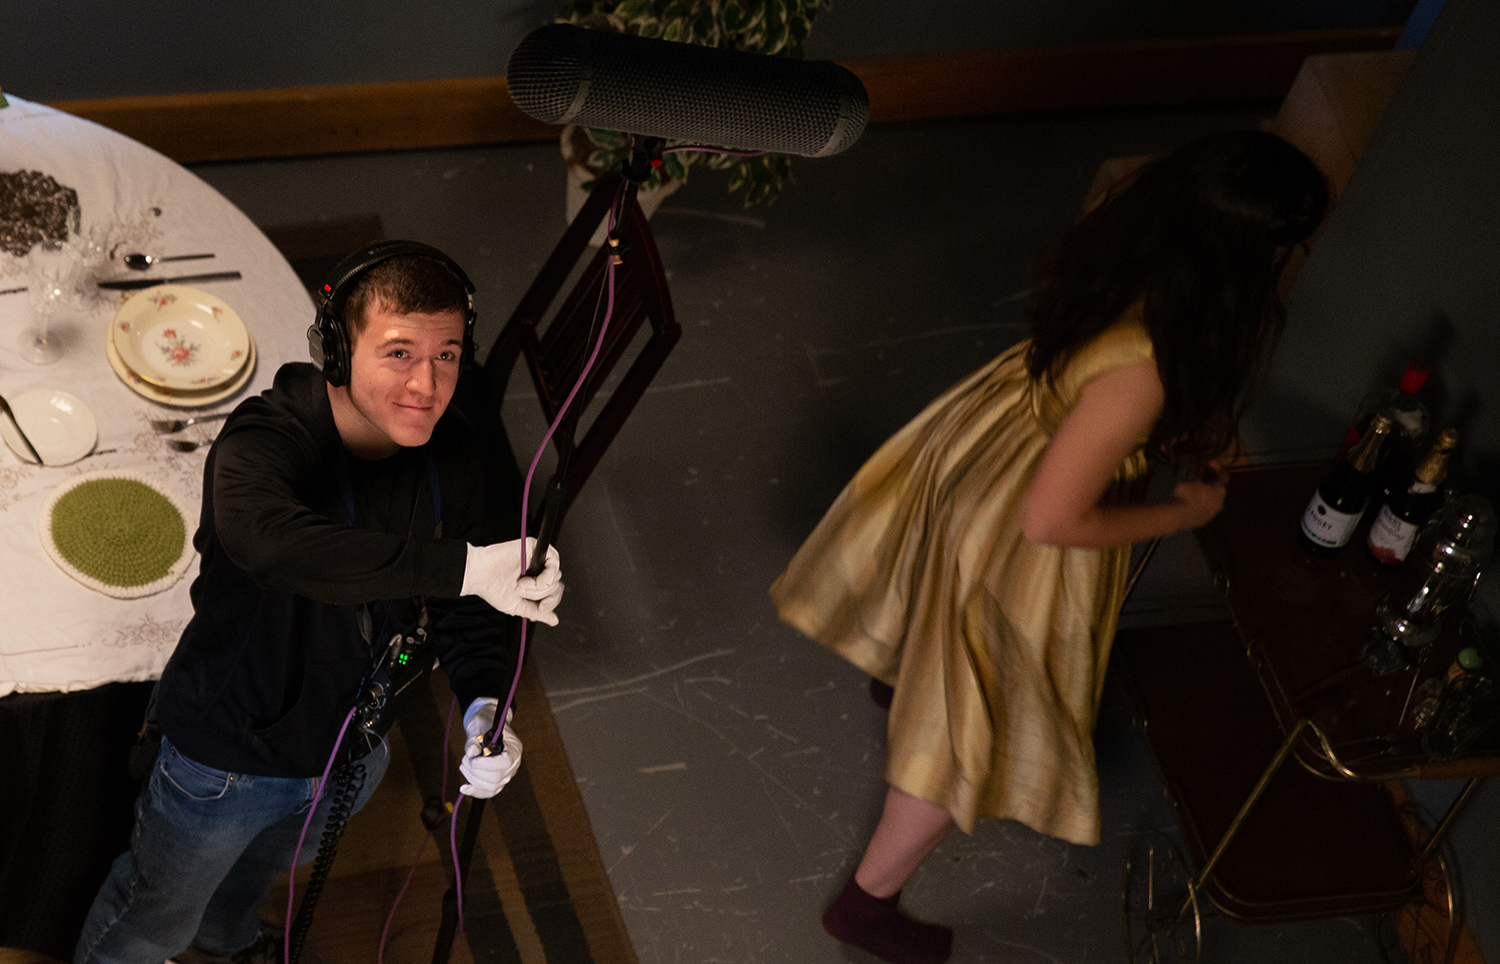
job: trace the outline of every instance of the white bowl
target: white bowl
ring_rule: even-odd
[[[64,391],[51,389],[39,389],[24,393],[9,400],[12,411],[30,441],[42,458],[42,465],[59,466],[78,461],[91,452],[97,442],[97,425],[92,413],[81,400]],[[0,417],[0,433],[8,447],[24,461],[36,464],[9,418]]]

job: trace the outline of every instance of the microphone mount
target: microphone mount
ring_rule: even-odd
[[[663,268],[647,221],[636,202],[637,190],[660,160],[665,140],[637,135],[627,170],[604,173],[509,320],[485,362],[495,412],[504,396],[504,380],[519,357],[525,359],[548,422],[553,422],[571,386],[578,394],[550,437],[558,458],[541,508],[535,546],[529,558],[528,574],[537,575],[544,566],[548,546],[554,541],[564,513],[680,337]],[[459,917],[459,886],[467,879],[487,800],[469,800],[467,820],[454,855],[455,880],[442,899],[442,916],[432,959],[433,964],[450,964]],[[579,418],[644,326],[651,332],[580,440],[577,436]],[[613,208],[616,223],[609,235],[610,255],[587,255],[588,239]],[[539,339],[536,329],[582,258],[584,271]],[[615,264],[614,286],[621,299],[602,338],[604,297],[610,292],[608,261]],[[599,364],[583,379],[584,358],[597,351]],[[620,270],[623,241],[628,241],[631,263]]]
[[[633,139],[632,152],[622,172],[637,188],[649,179],[654,171],[661,166],[662,154],[665,147],[665,138],[643,135],[636,135]]]
[[[561,521],[562,512],[570,499],[567,482],[576,441],[576,431],[585,405],[576,405],[566,414],[556,435],[557,461],[545,491],[537,540],[526,574],[534,577],[544,570],[547,550],[554,541]],[[605,244],[615,267],[623,266],[628,237],[625,231],[637,202],[639,189],[661,165],[666,142],[663,138],[646,135],[634,135],[630,156],[620,172],[627,181],[623,186],[614,224],[607,229]],[[595,186],[596,191],[605,189],[602,178]]]

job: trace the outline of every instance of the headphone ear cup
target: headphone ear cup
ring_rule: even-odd
[[[309,355],[313,364],[320,372],[326,369],[326,355],[323,345],[322,319],[321,314],[306,331]]]
[[[348,384],[350,373],[350,362],[351,348],[346,328],[341,318],[331,314],[324,319],[322,338],[325,361],[323,371],[328,383],[336,387]]]
[[[319,311],[313,324],[307,331],[309,353],[314,366],[320,370],[329,384],[336,387],[348,383],[350,349],[345,328],[340,318],[325,307]]]

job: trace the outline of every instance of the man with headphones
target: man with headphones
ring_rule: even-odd
[[[299,860],[310,862],[333,803],[318,779],[331,770],[364,775],[346,779],[344,808],[358,810],[374,790],[390,758],[380,727],[361,728],[353,708],[394,648],[419,639],[432,642],[415,657],[429,665],[436,654],[465,712],[464,792],[482,798],[498,793],[519,767],[521,748],[506,722],[500,753],[487,740],[515,669],[514,616],[557,624],[554,610],[563,592],[555,549],[536,578],[524,576],[521,541],[498,543],[486,523],[483,467],[472,431],[450,401],[473,340],[473,286],[459,266],[435,248],[396,240],[372,245],[341,263],[323,289],[309,341],[314,362],[284,365],[269,390],[240,404],[227,420],[206,461],[201,520],[194,539],[201,570],[191,589],[195,611],[158,683],[151,712],[161,747],[139,802],[131,849],[116,861],[92,908],[75,953],[75,964],[157,964],[175,957],[182,961],[278,959],[281,937],[261,933],[259,910],[275,878],[289,868],[312,806],[316,806]]]

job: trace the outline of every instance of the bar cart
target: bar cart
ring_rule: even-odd
[[[1500,726],[1491,727],[1458,751],[1436,753],[1412,730],[1410,705],[1419,680],[1443,673],[1462,646],[1489,647],[1469,621],[1454,617],[1414,667],[1379,677],[1359,663],[1359,654],[1370,633],[1376,603],[1390,588],[1396,569],[1376,563],[1363,548],[1364,525],[1347,548],[1330,557],[1311,557],[1297,541],[1297,521],[1327,464],[1239,469],[1231,481],[1223,513],[1197,535],[1216,582],[1226,594],[1231,620],[1121,631],[1114,646],[1115,673],[1159,765],[1181,823],[1191,864],[1166,834],[1146,834],[1127,863],[1124,887],[1125,934],[1131,962],[1198,961],[1202,947],[1202,921],[1208,902],[1235,921],[1266,922],[1392,911],[1435,902],[1445,925],[1435,941],[1413,951],[1412,959],[1450,960],[1460,928],[1447,864],[1438,845],[1481,778],[1500,773]],[[1399,779],[1466,779],[1457,798],[1429,833],[1403,815],[1385,784]],[[1490,667],[1500,654],[1485,652]]]

